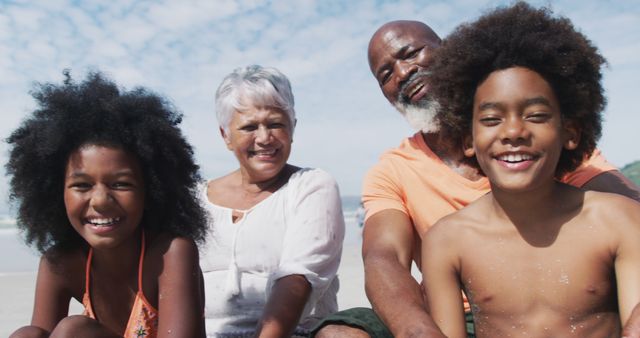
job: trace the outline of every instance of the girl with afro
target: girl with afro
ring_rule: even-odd
[[[202,241],[206,227],[204,212],[195,196],[195,188],[200,178],[193,160],[193,151],[178,127],[182,117],[165,99],[142,88],[125,91],[99,73],[90,73],[82,83],[76,83],[67,75],[65,83],[39,85],[33,95],[39,106],[7,140],[10,146],[10,159],[6,166],[10,178],[11,198],[18,206],[17,222],[27,241],[42,253],[37,279],[35,301],[31,325],[19,329],[10,337],[204,337],[203,310],[203,295],[196,242]],[[85,306],[83,315],[68,316],[69,303],[72,297]]]
[[[489,178],[491,191],[463,209],[440,220],[424,235],[422,245],[422,268],[427,304],[433,318],[446,337],[467,337],[461,288],[469,298],[477,337],[620,337],[624,326],[640,298],[640,205],[632,199],[616,194],[582,190],[560,182],[562,175],[578,166],[594,149],[601,130],[601,113],[605,104],[600,70],[605,61],[588,39],[576,30],[568,19],[554,16],[548,9],[535,9],[522,1],[512,6],[497,9],[455,30],[435,53],[430,82],[434,98],[443,105],[437,116],[442,133]]]

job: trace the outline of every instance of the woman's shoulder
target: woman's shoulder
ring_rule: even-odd
[[[208,180],[203,182],[201,187],[199,190],[201,198],[214,205],[224,205],[224,201],[228,201],[229,196],[233,196],[237,193],[238,185],[237,171],[236,171],[220,177]]]
[[[203,182],[204,189],[208,192],[217,192],[215,193],[226,191],[234,188],[235,179],[234,179],[237,174],[237,170],[226,175],[208,180]]]
[[[323,184],[336,184],[335,180],[331,174],[324,170],[319,168],[303,167],[305,168],[298,168],[298,170],[292,174],[289,180],[289,183],[296,183],[305,185],[310,183]]]

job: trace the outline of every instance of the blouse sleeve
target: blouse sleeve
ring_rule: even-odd
[[[271,284],[280,278],[295,274],[304,275],[312,287],[312,292],[307,305],[312,306],[320,298],[336,276],[341,257],[345,228],[338,186],[334,179],[327,173],[318,169],[302,169],[289,180],[289,186],[286,215],[286,229],[281,259],[278,268],[271,276]]]

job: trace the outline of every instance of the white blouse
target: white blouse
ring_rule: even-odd
[[[244,214],[234,224],[232,220],[232,209],[212,204],[207,198],[207,184],[203,188],[200,196],[205,203],[210,217],[210,227],[206,242],[200,253],[200,264],[204,276],[205,296],[205,323],[208,337],[243,337],[252,335],[261,316],[272,287],[276,279],[295,274],[304,275],[313,288],[296,330],[297,334],[305,333],[320,319],[337,310],[338,279],[336,275],[341,256],[344,234],[344,221],[337,183],[329,174],[319,169],[305,168],[294,173],[285,185],[268,197],[248,210],[235,210]]]

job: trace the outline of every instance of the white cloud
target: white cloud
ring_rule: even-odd
[[[252,63],[277,66],[292,79],[299,118],[291,161],[298,165],[323,167],[336,176],[344,194],[359,194],[360,179],[384,149],[395,146],[411,132],[402,119],[384,99],[369,72],[366,57],[366,47],[371,34],[384,22],[397,19],[425,20],[441,35],[446,35],[459,23],[474,19],[485,9],[511,1],[482,0],[429,1],[409,0],[372,2],[363,0],[349,1],[312,0],[292,1],[131,1],[57,1],[0,3],[0,96],[0,137],[5,138],[34,104],[27,91],[33,81],[62,81],[61,68],[72,67],[76,79],[92,67],[106,71],[117,83],[129,87],[143,85],[168,96],[185,114],[184,129],[195,148],[204,173],[209,176],[221,175],[238,165],[220,141],[213,111],[213,93],[223,76],[234,68]],[[551,1],[554,9],[569,16],[601,49],[612,65],[604,78],[610,102],[601,146],[606,156],[619,166],[640,158],[640,149],[628,146],[628,135],[633,135],[640,119],[632,108],[640,65],[640,9],[638,4],[589,1]],[[0,146],[0,162],[6,162],[6,146]],[[0,189],[6,186],[6,177],[0,177]],[[550,1],[533,1],[536,6]]]

